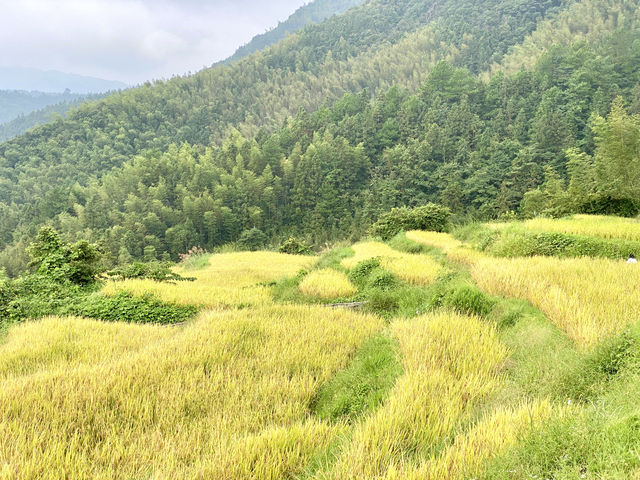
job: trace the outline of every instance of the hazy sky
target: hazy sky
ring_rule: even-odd
[[[172,75],[196,71],[232,54],[236,48],[285,19],[309,0],[41,0],[0,0],[0,65],[51,69],[121,81],[133,84],[154,78],[167,78]]]

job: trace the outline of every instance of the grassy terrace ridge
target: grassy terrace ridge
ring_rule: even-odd
[[[414,231],[383,241],[373,239],[328,250],[317,257],[266,252],[234,252],[196,256],[175,271],[195,278],[194,282],[161,283],[148,280],[118,280],[105,283],[100,294],[109,298],[124,294],[198,308],[199,314],[178,328],[60,316],[8,326],[0,344],[0,478],[104,478],[347,479],[590,478],[633,478],[640,470],[637,394],[640,383],[640,326],[635,314],[640,307],[629,294],[640,282],[638,267],[607,258],[495,257],[445,233]],[[336,299],[365,302],[361,311],[327,308]],[[599,232],[604,224],[617,228],[613,219],[578,217],[578,223],[591,222]],[[571,220],[545,220],[549,231]]]

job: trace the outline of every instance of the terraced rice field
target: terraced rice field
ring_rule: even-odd
[[[567,218],[559,219],[537,218],[514,224],[520,225],[529,230],[547,232],[554,232],[579,235],[591,236],[608,239],[616,239],[623,240],[640,241],[640,223],[637,219],[633,219],[593,215],[574,215]],[[514,225],[513,223],[502,223],[498,224],[489,224],[493,228],[503,228]]]
[[[431,257],[424,255],[420,255],[404,253],[393,249],[387,245],[379,242],[366,242],[356,244],[352,247],[356,255],[344,259],[341,263],[345,268],[353,268],[361,261],[379,257],[381,266],[395,275],[402,280],[417,285],[427,285],[433,283],[436,279],[444,270],[443,266]]]
[[[526,299],[539,308],[581,348],[589,349],[604,339],[621,332],[627,327],[637,321],[640,308],[640,297],[636,294],[640,279],[640,270],[633,265],[627,265],[622,261],[594,258],[565,259],[550,257],[521,258],[509,259],[490,257],[470,248],[453,246],[457,241],[451,237],[449,243],[452,247],[445,250],[452,259],[469,264],[472,276],[483,290],[492,294]],[[423,243],[434,246],[447,244],[446,237],[440,237],[433,243],[429,237],[422,237]],[[413,236],[418,241],[420,236]]]
[[[215,255],[210,258],[210,265],[205,269],[185,272],[178,269],[178,272],[186,277],[196,277],[196,282],[159,283],[151,280],[131,280],[107,283],[102,292],[111,295],[121,291],[126,291],[136,295],[149,294],[168,302],[183,304],[199,305],[209,308],[225,308],[267,305],[272,303],[270,292],[264,283],[296,274],[299,270],[311,267],[318,260],[314,257],[289,255],[271,252],[239,252]]]
[[[408,318],[382,318],[373,314],[334,310],[321,306],[276,304],[268,283],[311,269],[298,287],[304,294],[321,298],[349,297],[357,291],[345,273],[330,269],[312,270],[317,258],[261,252],[213,255],[205,269],[182,274],[196,277],[196,281],[165,285],[147,281],[112,282],[105,287],[107,294],[124,290],[203,308],[197,318],[177,327],[107,323],[78,318],[50,318],[13,326],[0,345],[0,479],[214,478],[219,479],[454,479],[487,478],[486,469],[504,457],[519,465],[539,461],[542,478],[554,478],[555,472],[570,472],[564,478],[630,478],[640,465],[630,453],[620,465],[592,461],[560,466],[553,452],[532,453],[537,438],[552,435],[559,422],[574,421],[579,433],[589,419],[588,405],[621,405],[614,416],[600,434],[619,442],[630,437],[615,433],[640,411],[619,402],[634,390],[618,383],[610,400],[567,406],[567,398],[536,394],[541,384],[517,385],[519,364],[533,356],[523,377],[528,382],[540,381],[533,368],[540,360],[530,345],[541,345],[549,338],[560,338],[549,349],[560,370],[576,360],[588,357],[601,343],[636,324],[640,303],[634,291],[640,283],[640,267],[596,258],[564,259],[545,257],[506,259],[489,257],[444,234],[409,232],[407,238],[442,250],[453,261],[445,266],[433,256],[402,253],[378,241],[353,245],[354,256],[342,259],[342,268],[354,268],[362,259],[379,258],[382,267],[419,289],[442,288],[442,273],[459,269],[486,293],[525,299],[545,313],[537,319],[552,336],[546,338],[527,315],[520,316],[521,327],[500,327],[489,314],[479,318],[440,308]],[[382,357],[393,375],[381,401],[361,409],[357,416],[317,414],[318,391],[330,396],[332,380],[340,377],[340,395],[331,399],[331,411],[348,410],[349,395],[366,399],[372,384],[349,375],[374,375]],[[611,447],[594,436],[579,440],[599,454]],[[500,478],[528,478],[525,467],[512,468]],[[612,475],[590,475],[591,468],[600,468]],[[564,449],[565,459],[574,459],[575,449]],[[375,356],[375,348],[386,348],[384,356]],[[356,370],[349,370],[356,356],[360,361]],[[599,419],[614,414],[602,409]],[[603,366],[596,375],[609,375]]]
[[[356,293],[357,289],[351,282],[345,273],[330,269],[323,269],[314,271],[307,275],[305,277],[298,287],[301,292],[306,295],[323,299],[328,299],[345,297],[349,297]]]

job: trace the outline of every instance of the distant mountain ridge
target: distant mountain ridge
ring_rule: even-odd
[[[121,82],[51,70],[42,70],[31,68],[0,66],[0,90],[34,91],[48,93],[61,93],[68,90],[72,93],[81,94],[101,93],[128,88],[127,84]]]
[[[58,104],[64,102],[71,102],[82,98],[84,95],[69,93],[47,93],[36,91],[0,90],[0,125],[11,121],[22,115],[27,115],[33,112],[44,108],[50,105]]]
[[[24,133],[35,126],[44,124],[52,121],[59,116],[64,117],[74,108],[89,100],[96,100],[104,97],[106,94],[85,95],[65,94],[46,94],[39,92],[28,92],[0,91],[0,104],[2,104],[3,96],[9,94],[24,94],[35,95],[37,100],[38,96],[45,96],[46,105],[40,108],[34,110],[21,112],[4,123],[0,123],[0,142],[8,140]],[[0,108],[0,113],[5,113],[1,107]]]

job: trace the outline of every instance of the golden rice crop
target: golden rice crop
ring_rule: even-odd
[[[531,404],[527,404],[516,409],[506,408],[500,408],[476,424],[470,431],[458,435],[450,446],[445,449],[440,455],[434,456],[416,468],[405,471],[398,471],[390,472],[387,479],[422,480],[461,480],[472,478],[481,472],[484,463],[488,460],[498,456],[511,446],[515,445],[524,433],[551,417],[553,410],[548,401],[537,401]]]
[[[355,287],[344,273],[331,269],[324,269],[310,272],[299,285],[299,289],[303,294],[319,298],[328,299],[342,297],[349,297],[353,295],[357,292],[357,288]]]
[[[637,289],[640,284],[640,269],[635,265],[627,265],[623,262],[596,258],[564,259],[545,257],[506,259],[483,257],[474,260],[471,272],[480,287],[489,293],[526,299],[539,308],[560,328],[582,348],[592,347],[604,338],[620,332],[637,320],[640,309],[640,298],[637,294]]]
[[[439,248],[446,252],[450,249],[460,247],[462,243],[447,233],[443,233],[427,231],[411,231],[406,233],[406,236],[409,240],[429,246]]]
[[[394,257],[400,255],[401,253],[385,244],[380,242],[364,242],[355,244],[351,247],[355,252],[354,256],[343,259],[341,263],[343,267],[351,269],[355,267],[359,262],[377,257]]]
[[[355,427],[351,441],[344,449],[330,473],[321,478],[348,479],[382,478],[396,471],[406,470],[432,454],[432,448],[449,435],[470,415],[473,408],[494,392],[499,384],[499,372],[507,355],[507,350],[498,340],[493,328],[476,318],[445,312],[393,323],[391,328],[400,345],[405,372],[398,380],[385,404],[361,424]]]
[[[575,215],[568,218],[558,219],[538,218],[526,221],[517,225],[521,225],[530,230],[536,231],[553,232],[600,237],[607,239],[618,239],[636,241],[640,241],[640,222],[635,219],[608,216],[588,215]],[[514,224],[508,223],[506,224],[499,224],[499,229]]]
[[[149,344],[173,335],[172,329],[160,326],[111,323],[71,317],[67,318],[49,317],[36,322],[28,322],[12,327],[4,343],[0,357],[0,381],[10,376],[19,376],[33,373],[38,371],[55,369],[63,371],[80,365],[91,364],[116,357],[135,353]]]
[[[461,242],[449,235],[451,234],[425,231],[411,231],[406,234],[407,238],[413,241],[429,246],[438,248],[444,251],[450,259],[461,263],[468,264],[474,260],[485,256],[480,252],[466,246]]]
[[[380,258],[381,266],[395,275],[399,278],[410,283],[426,285],[433,283],[442,272],[444,268],[435,260],[430,256],[404,253],[393,249],[387,245],[379,242],[366,242],[357,244],[352,247],[355,253],[354,257],[349,257],[342,260],[342,265],[347,268],[353,268],[361,261],[376,257]]]
[[[135,295],[151,294],[164,301],[182,304],[192,304],[212,308],[222,308],[238,306],[263,305],[271,303],[271,296],[268,288],[258,284],[278,280],[283,277],[293,275],[303,268],[308,268],[318,260],[314,257],[290,255],[271,252],[238,252],[210,256],[209,267],[196,271],[177,271],[187,277],[196,277],[196,282],[161,283],[149,280],[130,280],[108,283],[102,291],[110,296],[121,291],[127,291]]]
[[[308,405],[319,386],[346,365],[350,356],[362,342],[383,328],[381,319],[345,311],[332,311],[321,307],[283,306],[205,313],[181,329],[112,324],[85,340],[82,320],[77,332],[69,325],[66,333],[74,347],[72,356],[82,360],[53,368],[27,371],[0,379],[0,478],[7,479],[213,478],[218,479],[272,479],[288,477],[300,471],[315,453],[346,432],[345,424],[327,425],[308,417]],[[23,332],[12,332],[0,349],[0,364],[10,364],[23,342]],[[56,321],[52,319],[28,325],[30,335],[47,334]],[[164,333],[150,337],[145,347],[122,336],[137,337],[136,328],[143,334],[157,330]],[[32,363],[46,364],[54,351],[35,348]],[[92,352],[100,335],[109,349],[107,354]],[[125,356],[108,344],[117,341],[131,350]]]

